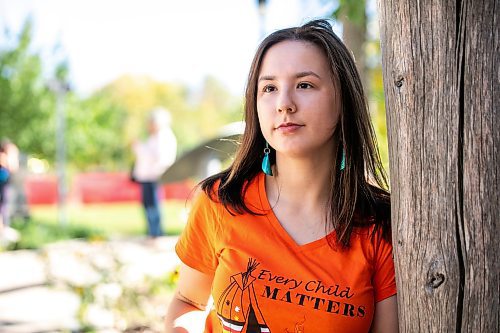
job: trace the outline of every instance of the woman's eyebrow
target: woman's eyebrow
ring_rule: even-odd
[[[314,76],[318,78],[318,79],[322,79],[321,78],[319,75],[312,71],[302,71],[304,72],[300,72],[295,75],[297,76],[295,77],[300,78],[308,76]]]
[[[319,78],[317,79],[321,79],[321,77],[319,75],[312,71],[302,71],[304,72],[299,72],[294,76],[297,78],[301,78],[309,76],[313,76]],[[273,75],[264,75],[260,77],[259,77],[258,81],[271,81],[276,79],[277,78]]]
[[[275,79],[275,76],[270,75],[267,75],[259,77],[258,81],[260,82],[261,81],[271,81]]]

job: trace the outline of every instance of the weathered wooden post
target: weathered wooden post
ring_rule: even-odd
[[[500,122],[499,118],[500,84],[500,0],[379,0],[382,54],[389,138],[392,198],[393,231],[400,317],[401,332],[500,332],[500,180]]]

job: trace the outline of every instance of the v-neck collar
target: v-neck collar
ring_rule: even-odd
[[[333,231],[327,235],[321,238],[308,243],[302,244],[298,244],[290,235],[281,224],[275,214],[271,206],[266,192],[265,183],[266,179],[265,174],[261,172],[257,177],[258,183],[259,197],[261,205],[267,219],[273,228],[287,245],[290,248],[297,252],[309,251],[323,246],[329,246],[327,239],[329,237],[335,232]]]

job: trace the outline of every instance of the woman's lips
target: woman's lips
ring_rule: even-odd
[[[304,126],[294,123],[282,123],[275,129],[282,133],[287,134],[292,133]]]

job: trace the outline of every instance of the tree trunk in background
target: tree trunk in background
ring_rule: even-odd
[[[342,39],[347,46],[352,52],[356,62],[356,66],[361,77],[363,86],[367,94],[369,90],[368,70],[366,66],[365,56],[366,28],[366,10],[364,0],[362,0],[364,4],[357,4],[355,5],[347,3],[341,3],[337,14],[334,14],[342,24],[343,28]]]
[[[366,66],[365,55],[365,50],[364,50],[366,39],[366,14],[363,12],[362,14],[364,18],[363,23],[359,24],[349,19],[343,14],[340,19],[343,27],[343,31],[342,38],[344,42],[347,46],[352,52],[355,59],[357,69],[361,77],[362,83],[366,94],[368,93],[369,89],[368,70]]]
[[[500,292],[499,228],[500,214],[500,132],[499,109],[500,94],[499,69],[500,0],[424,0],[416,1],[380,0],[381,40],[389,140],[392,194],[393,235],[398,292],[400,326],[401,332],[500,332],[499,296]]]

